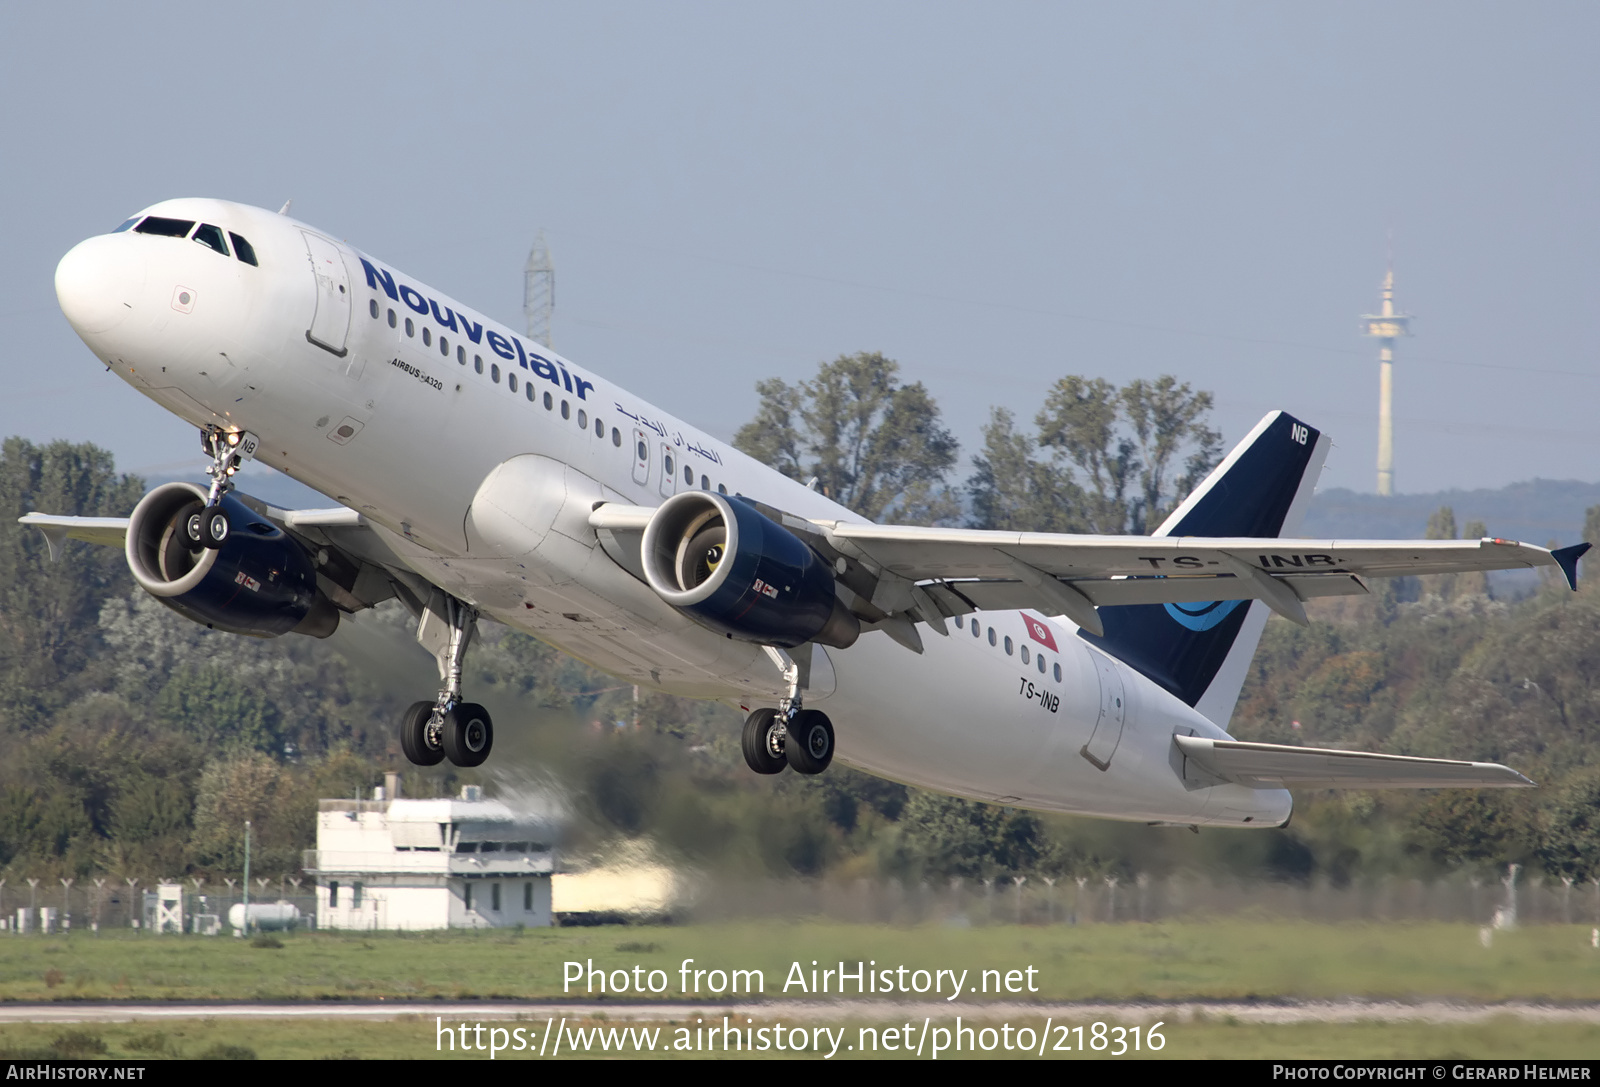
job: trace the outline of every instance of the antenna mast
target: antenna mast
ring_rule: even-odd
[[[1394,277],[1391,251],[1381,294],[1380,313],[1362,315],[1362,332],[1365,337],[1378,339],[1379,345],[1380,377],[1379,432],[1377,467],[1377,493],[1381,496],[1393,495],[1392,388],[1394,345],[1397,338],[1410,336],[1409,323],[1410,315],[1397,313],[1394,306]]]
[[[524,306],[527,336],[534,342],[548,348],[552,347],[552,329],[555,275],[552,261],[542,229],[538,234],[529,255],[525,270],[525,289]]]

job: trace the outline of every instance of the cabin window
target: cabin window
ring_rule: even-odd
[[[1013,642],[1011,636],[1006,636],[1004,639],[1004,650],[1007,655],[1013,655]]]
[[[620,448],[622,438],[619,429],[613,427],[611,434],[612,442],[614,446]],[[597,421],[597,426],[599,425]]]
[[[641,439],[637,445],[636,454],[638,460],[642,462],[648,459],[648,452],[646,443]]]
[[[463,366],[466,364],[465,351],[463,346],[458,345],[457,350],[457,359],[459,364]]]
[[[135,233],[157,236],[186,238],[196,222],[190,220],[180,220],[154,216],[149,216],[135,228]]]
[[[717,488],[719,493],[723,495],[727,495],[728,491],[725,485],[719,483]]]
[[[666,475],[670,477],[674,469],[674,464],[673,457],[669,454],[664,457],[664,464]]]
[[[229,237],[233,245],[234,252],[238,260],[253,266],[258,266],[258,261],[253,247],[246,239],[235,233],[230,232]]]
[[[958,629],[962,629],[964,625],[964,618],[961,616],[954,616],[954,622],[957,628]]]
[[[578,413],[577,422],[580,429],[587,430],[588,424],[588,418],[585,410],[580,409]]]
[[[380,315],[380,307],[375,299],[369,299],[369,310],[370,314],[373,319],[379,319]]]
[[[703,490],[710,490],[709,478],[705,475],[701,475],[700,488]]]
[[[223,237],[223,232],[216,226],[209,224],[202,224],[194,233],[193,240],[210,248],[224,256],[230,255]]]
[[[518,386],[518,379],[516,373],[509,373],[507,379],[509,391],[515,393]]]
[[[498,384],[500,380],[500,369],[498,364],[491,364],[491,381]]]
[[[481,375],[484,371],[483,366],[483,361],[480,355],[474,355],[474,366],[475,372]]]
[[[425,346],[432,346],[432,336],[431,331],[428,327],[424,326],[422,333],[423,342]]]
[[[981,636],[981,632],[980,625],[974,619],[971,625],[971,631],[974,637],[977,638]]]
[[[554,402],[552,394],[547,391],[543,395],[543,405],[546,410],[553,410]]]
[[[415,334],[415,329],[413,321],[411,318],[407,317],[404,324],[405,334],[409,337],[413,337]]]
[[[684,481],[686,485],[692,486],[693,482],[693,471],[691,466],[685,464],[684,469]]]
[[[1061,682],[1062,678],[1062,671],[1059,662],[1058,662],[1053,665],[1053,676],[1056,682]]]
[[[605,427],[601,419],[595,418],[595,433],[597,438],[603,438],[605,433]]]
[[[561,415],[563,419],[569,419],[571,414],[569,401],[563,400],[561,403]]]
[[[443,336],[440,336],[439,341],[439,345],[442,356],[448,358],[450,352],[447,338]]]
[[[991,646],[995,646],[997,643],[997,635],[995,629],[991,627],[988,630],[988,641]]]
[[[1030,652],[1028,647],[1025,645],[1021,647],[1020,652],[1021,659],[1023,664],[1030,663]]]
[[[530,403],[534,403],[536,399],[534,387],[530,381],[524,386],[526,398]]]
[[[395,310],[391,308],[387,310],[387,323],[390,328],[395,328],[397,324],[397,316]]]
[[[1037,667],[1040,674],[1044,674],[1046,670],[1046,662],[1042,654],[1037,657]]]

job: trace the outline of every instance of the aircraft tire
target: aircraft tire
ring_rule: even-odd
[[[786,741],[786,752],[789,763],[798,773],[812,775],[821,773],[830,765],[834,750],[834,730],[828,717],[820,711],[803,710],[790,725]]]
[[[219,549],[225,544],[231,530],[226,513],[219,508],[208,513],[202,513],[202,546],[213,551]]]
[[[788,759],[783,749],[772,742],[772,734],[777,718],[776,710],[765,708],[751,712],[745,723],[742,734],[742,749],[746,763],[751,770],[759,774],[770,775],[781,773],[788,765]]]
[[[443,752],[455,766],[467,768],[481,765],[489,756],[493,743],[493,731],[491,717],[482,705],[458,702],[445,716],[443,728]]]
[[[400,736],[402,750],[406,758],[415,765],[424,766],[436,765],[444,759],[445,753],[442,747],[431,747],[427,741],[426,728],[434,708],[434,702],[419,701],[411,705],[402,716]]]

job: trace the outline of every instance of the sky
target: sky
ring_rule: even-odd
[[[555,349],[723,438],[754,415],[758,379],[802,380],[837,355],[880,350],[931,391],[969,458],[994,405],[1031,420],[1055,380],[1072,373],[1125,381],[1169,373],[1215,395],[1214,421],[1231,445],[1271,408],[1286,408],[1334,437],[1323,486],[1375,490],[1377,361],[1357,318],[1376,307],[1391,234],[1398,304],[1417,317],[1396,355],[1396,488],[1406,493],[1600,476],[1594,409],[1600,389],[1600,65],[1600,8],[1592,4],[855,3],[0,5],[0,188],[9,212],[0,228],[0,308],[11,348],[0,356],[0,434],[93,441],[114,451],[121,468],[159,477],[200,466],[194,432],[100,368],[55,307],[53,267],[70,246],[162,198],[211,195],[275,209],[292,197],[293,214],[513,327],[522,327],[522,270],[536,232],[545,231],[556,267]]]

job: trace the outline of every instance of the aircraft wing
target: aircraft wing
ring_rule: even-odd
[[[405,567],[356,510],[345,508],[298,510],[279,509],[237,491],[235,495],[260,514],[282,526],[315,553],[324,549],[326,556],[317,569],[318,585],[340,609],[349,612],[360,610],[399,594],[407,598],[408,607],[428,597],[428,588]],[[60,516],[31,511],[18,522],[42,530],[53,561],[59,558],[66,540],[71,539],[124,549],[130,518]]]
[[[1173,738],[1185,758],[1217,778],[1253,788],[1317,787],[1354,788],[1531,787],[1536,783],[1502,764],[1426,758],[1215,739],[1178,735]]]
[[[1554,566],[1576,587],[1577,560],[1590,546],[1586,543],[1553,551],[1504,539],[1395,541],[1228,537],[1110,536],[913,527],[837,521],[812,521],[755,503],[765,514],[803,538],[837,566],[840,582],[857,596],[851,608],[868,621],[883,621],[891,634],[915,641],[914,633],[891,626],[900,616],[942,627],[943,619],[977,610],[1032,609],[1064,615],[1097,636],[1104,632],[1095,607],[1259,598],[1292,621],[1306,623],[1303,601],[1316,597],[1366,594],[1365,578]],[[617,560],[635,569],[640,538],[653,508],[604,503],[588,519]]]
[[[1555,551],[1503,539],[1414,541],[1251,538],[1098,536],[907,527],[845,522],[809,522],[836,553],[863,564],[883,584],[916,583],[948,614],[960,614],[943,606],[952,596],[981,609],[1031,607],[1068,617],[1094,634],[1103,633],[1094,606],[1259,599],[1295,622],[1306,623],[1302,602],[1313,597],[1364,594],[1364,578],[1555,566],[1575,588],[1577,559],[1590,545],[1581,544]],[[790,528],[798,518],[784,517]]]
[[[124,547],[129,518],[57,516],[31,512],[19,519],[19,523],[39,528],[44,533],[52,561],[57,560],[67,539],[76,539],[105,546]]]

